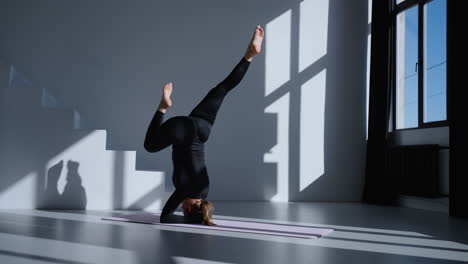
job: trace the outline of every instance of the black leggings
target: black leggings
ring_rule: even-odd
[[[144,144],[145,149],[150,152],[157,152],[173,144],[189,144],[194,138],[195,133],[199,132],[199,137],[207,139],[212,126],[214,123],[219,109],[225,97],[234,87],[238,85],[243,78],[250,64],[243,56],[240,61],[226,78],[215,87],[211,89],[205,97],[201,101],[191,112],[189,116],[202,118],[207,121],[211,126],[205,124],[201,124],[201,129],[194,131],[194,127],[191,121],[181,116],[177,116],[170,119],[163,123],[164,115],[161,111],[157,111],[150,124],[147,131]]]
[[[206,199],[209,187],[209,180],[204,158],[204,144],[208,139],[212,126],[215,121],[217,113],[225,97],[243,78],[250,64],[243,56],[242,58],[227,77],[215,87],[211,89],[208,93],[201,101],[191,112],[188,116],[176,116],[169,119],[163,123],[164,115],[160,110],[156,111],[147,131],[144,144],[145,149],[149,152],[154,152],[159,151],[173,144],[172,161],[173,159],[173,182],[176,189],[169,198],[162,211],[160,218],[161,222],[184,222],[187,220],[173,214],[173,213],[185,198],[201,198]]]

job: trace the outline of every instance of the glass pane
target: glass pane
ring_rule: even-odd
[[[396,29],[397,34],[396,39],[397,43],[396,52],[396,119],[396,129],[418,127],[418,64],[418,7],[416,6],[397,14]]]
[[[425,64],[424,71],[424,122],[428,122],[446,120],[446,0],[435,0],[429,3],[424,6],[425,17],[424,48],[425,52],[424,57]]]

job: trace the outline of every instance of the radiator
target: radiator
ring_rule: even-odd
[[[387,160],[387,171],[392,178],[396,180],[397,190],[400,194],[406,195],[426,197],[436,197],[440,196],[439,189],[439,170],[438,166],[439,162],[439,150],[442,148],[438,145],[433,144],[429,145],[423,145],[401,146],[391,148],[388,153]]]

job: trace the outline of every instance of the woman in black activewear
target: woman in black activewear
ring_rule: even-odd
[[[161,223],[200,223],[213,226],[212,217],[213,204],[206,199],[208,194],[209,186],[209,179],[204,157],[204,143],[208,140],[211,129],[215,121],[217,113],[225,97],[232,89],[238,85],[243,78],[254,56],[260,52],[265,30],[257,26],[245,54],[227,77],[209,92],[191,112],[188,116],[175,116],[163,122],[165,112],[172,104],[170,97],[172,90],[172,83],[166,84],[163,89],[163,95],[160,104],[149,125],[144,142],[145,149],[149,152],[156,152],[172,145],[173,174],[172,179],[175,189],[164,206],[160,218]],[[173,214],[177,208],[183,202],[184,217]]]

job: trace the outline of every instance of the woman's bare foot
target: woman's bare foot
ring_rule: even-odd
[[[160,102],[158,109],[162,112],[165,113],[168,108],[172,106],[172,102],[170,98],[170,96],[172,92],[172,82],[168,82],[163,88],[163,95]]]
[[[251,61],[253,57],[261,52],[262,40],[263,42],[264,35],[264,31],[260,25],[259,24],[256,28],[251,41],[248,46],[244,56],[246,60]]]

